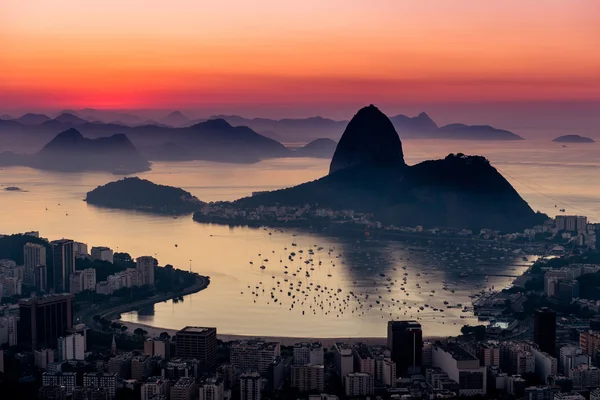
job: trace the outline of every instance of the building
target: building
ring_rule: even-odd
[[[394,387],[397,375],[396,372],[396,364],[389,358],[383,358],[381,365],[381,372],[377,371],[377,375],[379,379],[385,386],[390,387]]]
[[[46,370],[48,365],[49,364],[54,362],[55,355],[53,349],[42,348],[34,351],[34,360],[35,366],[43,370]]]
[[[348,374],[345,378],[344,386],[345,390],[345,394],[349,397],[369,396],[374,394],[374,380],[372,375],[366,373],[358,372],[354,372]]]
[[[567,376],[571,379],[573,384],[573,388],[578,389],[591,388],[595,388],[600,387],[600,370],[596,367],[588,365],[582,364],[569,370],[569,374]]]
[[[595,356],[600,349],[600,332],[594,331],[589,331],[585,332],[580,332],[580,347],[583,352],[591,356]]]
[[[260,375],[258,372],[242,373],[239,378],[240,382],[240,400],[261,400],[262,386],[262,380]]]
[[[92,247],[91,252],[91,257],[93,260],[102,261],[106,261],[112,263],[113,263],[113,250],[107,247],[101,246],[97,246],[99,247]]]
[[[42,386],[61,386],[65,388],[65,394],[70,396],[77,384],[76,373],[72,372],[44,372],[42,375]]]
[[[306,364],[302,365],[293,365],[291,371],[291,387],[296,388],[301,392],[321,392],[324,390],[325,382],[325,370],[323,365],[315,365]]]
[[[168,398],[170,394],[170,384],[169,380],[164,379],[161,377],[151,377],[146,380],[141,386],[141,400],[150,400],[157,396],[164,396]]]
[[[487,388],[486,367],[480,365],[479,359],[474,355],[470,353],[460,346],[456,344],[449,344],[446,346],[434,345],[432,349],[433,366],[439,368],[447,374],[450,379],[458,383],[459,391],[459,396],[469,396],[478,395],[485,396],[487,392]]]
[[[88,254],[88,248],[87,244],[78,242],[74,242],[73,245],[74,254],[76,258],[82,258],[87,256]]]
[[[150,356],[158,356],[164,359],[169,359],[171,355],[170,346],[170,340],[154,339],[147,339],[144,344],[144,353]]]
[[[210,369],[215,368],[216,359],[217,337],[216,339],[217,332],[216,328],[188,326],[177,332],[175,336],[177,357],[185,359],[196,359],[202,362],[205,368]]]
[[[194,378],[187,377],[183,377],[178,379],[176,383],[170,388],[170,400],[196,400],[198,393],[198,386]]]
[[[84,336],[79,334],[74,334],[58,338],[57,350],[58,349],[58,361],[74,360],[78,360],[83,361],[85,358],[85,349],[86,345]]]
[[[75,266],[74,241],[67,239],[62,239],[50,242],[52,249],[52,266],[53,270],[52,275],[52,287],[56,293],[69,292],[70,275],[75,271]]]
[[[131,361],[131,379],[135,380],[140,381],[144,380],[147,376],[149,376],[152,371],[152,367],[151,358],[147,355],[140,355],[138,356],[134,356]]]
[[[535,360],[535,370],[536,374],[541,381],[545,383],[547,382],[549,377],[552,376],[557,375],[558,367],[558,360],[554,357],[538,348],[532,345],[531,350]]]
[[[96,289],[96,270],[92,268],[88,268],[84,270],[83,271],[83,290],[88,290],[95,291]]]
[[[70,293],[75,294],[76,294],[84,290],[83,288],[84,286],[84,275],[82,271],[74,271],[70,276],[70,280],[69,289]]]
[[[566,393],[559,392],[559,393],[554,394],[554,400],[586,400],[585,396],[581,394],[576,392],[572,392]]]
[[[422,351],[423,345],[421,325],[417,321],[412,320],[408,321],[388,321],[387,344],[391,351],[391,358],[396,364],[396,370],[397,376],[402,376],[421,373],[422,363]]]
[[[10,346],[16,346],[18,343],[18,318],[12,314],[8,316],[0,317],[0,345],[6,343]]]
[[[334,346],[334,363],[335,369],[340,380],[343,384],[345,376],[355,371],[354,370],[353,348],[348,344],[340,342],[336,342]]]
[[[28,285],[39,287],[39,282],[36,282],[36,272],[38,267],[43,266],[45,267],[47,263],[46,260],[46,247],[40,244],[30,243],[26,243],[24,247],[24,265],[25,269],[24,278],[24,283]]]
[[[535,310],[534,315],[534,342],[539,346],[540,350],[547,353],[553,357],[555,353],[556,341],[556,312],[544,306],[543,308]]]
[[[100,389],[106,389],[109,394],[111,398],[114,398],[117,390],[118,378],[117,374],[105,372],[98,372],[96,373],[84,373],[82,381],[85,388]]]
[[[600,389],[595,389],[590,392],[590,396],[589,400],[600,400]]]
[[[477,349],[477,355],[480,361],[480,365],[486,366],[487,367],[491,366],[500,367],[500,345],[483,342],[478,344]]]
[[[202,381],[199,387],[199,391],[198,400],[224,400],[224,382],[222,378],[207,378]]]
[[[584,354],[580,347],[571,345],[561,346],[559,353],[558,368],[561,374],[568,377],[570,369],[580,366],[578,365],[591,365],[591,358],[588,354]]]
[[[375,360],[368,346],[364,344],[356,344],[353,350],[354,368],[354,372],[361,372],[369,374],[375,377]]]
[[[33,351],[39,347],[46,347],[55,348],[59,337],[64,336],[68,329],[72,328],[73,322],[73,315],[72,311],[73,295],[69,294],[62,294],[58,295],[50,295],[25,299],[19,301],[19,307],[20,317],[18,326],[19,344],[30,347]]]
[[[108,371],[113,374],[115,374],[121,379],[131,379],[131,368],[132,360],[134,356],[133,353],[127,352],[128,353],[123,353],[111,358],[108,363]],[[114,335],[113,338],[114,341]]]
[[[555,226],[558,231],[579,232],[585,232],[587,229],[587,217],[583,216],[575,216],[557,215],[555,219]]]
[[[304,365],[308,364],[317,365],[324,365],[324,350],[321,344],[317,342],[311,343],[305,342],[295,344],[293,351],[293,365]]]
[[[236,341],[230,345],[230,362],[239,372],[247,372],[256,371],[262,374],[266,373],[270,365],[276,357],[280,356],[280,343],[276,342],[266,342],[257,340]]]
[[[158,261],[154,258],[150,256],[143,256],[136,259],[136,269],[139,275],[140,279],[140,286],[147,285],[154,285],[154,277],[155,269],[158,265]]]
[[[531,351],[531,344],[527,342],[503,342],[501,348],[501,363],[500,365],[503,371],[513,375],[524,375],[528,373],[535,373],[535,359],[533,354]]]

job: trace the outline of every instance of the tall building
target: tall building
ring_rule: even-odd
[[[195,359],[201,361],[206,369],[211,369],[215,367],[217,342],[216,335],[216,328],[187,326],[176,333],[175,339],[176,343],[176,353],[177,357],[185,359]]]
[[[28,285],[39,286],[36,282],[36,272],[38,267],[42,266],[46,266],[46,247],[40,244],[30,243],[26,243],[24,247],[24,262],[25,272],[24,283]]]
[[[91,258],[94,260],[103,261],[107,261],[111,263],[113,263],[113,250],[107,247],[101,246],[97,246],[99,247],[92,247],[91,252]]]
[[[546,307],[538,309],[534,311],[534,342],[539,346],[540,350],[547,353],[553,357],[555,353],[556,341],[556,312]]]
[[[369,374],[375,377],[375,360],[368,346],[364,344],[356,344],[353,350],[354,360],[354,368],[355,372],[361,372]]]
[[[43,370],[46,370],[48,364],[54,363],[54,356],[55,358],[54,350],[50,349],[42,348],[34,351],[34,362],[37,367]]]
[[[83,361],[85,358],[85,336],[78,334],[73,334],[58,338],[58,342],[57,346],[58,352],[58,361],[73,360],[79,360]]]
[[[170,394],[170,384],[169,380],[161,377],[151,377],[144,382],[141,387],[141,400],[152,400],[156,396],[164,396],[168,398]]]
[[[96,270],[93,268],[88,268],[84,270],[83,271],[83,290],[90,290],[95,291],[96,287]]]
[[[158,265],[158,261],[154,258],[150,256],[144,256],[136,258],[136,269],[139,275],[140,279],[140,285],[154,285],[154,275],[155,269]]]
[[[273,360],[280,355],[280,344],[277,342],[266,342],[258,340],[248,340],[244,341],[239,341],[235,342],[230,345],[230,356],[231,364],[237,369],[242,372],[248,372],[257,371],[261,374],[265,374]]]
[[[354,371],[353,347],[348,344],[341,342],[336,342],[334,345],[334,366],[342,385],[344,381],[346,376]]]
[[[187,377],[183,377],[178,379],[176,383],[171,387],[170,392],[170,400],[194,400],[197,398],[198,390],[198,386],[194,378]]]
[[[413,320],[409,321],[388,321],[387,345],[391,350],[391,358],[396,364],[396,370],[397,376],[402,376],[421,373],[422,363],[422,351],[423,345],[421,325],[416,321]]]
[[[312,365],[307,364],[303,365],[293,365],[291,369],[291,387],[297,389],[301,392],[321,392],[324,390],[325,382],[325,374],[323,365]]]
[[[597,353],[600,349],[600,332],[594,331],[590,331],[586,332],[580,332],[580,346],[583,352],[591,356],[595,357]]]
[[[345,392],[346,396],[351,397],[358,397],[369,396],[374,393],[374,380],[372,375],[365,373],[359,372],[355,372],[347,375],[344,384]]]
[[[83,258],[87,256],[88,254],[88,248],[87,244],[79,242],[74,242],[74,254],[76,258]]]
[[[472,396],[477,395],[486,396],[487,390],[486,367],[480,365],[479,359],[474,355],[465,350],[464,348],[456,344],[449,344],[446,346],[434,345],[432,350],[433,366],[439,368],[447,374],[450,379],[458,383],[459,389],[459,396]]]
[[[53,288],[56,293],[69,292],[70,275],[75,271],[75,257],[73,245],[74,244],[73,240],[66,239],[62,239],[51,242],[52,249],[53,271],[52,275],[53,279]]]
[[[20,300],[19,305],[20,318],[18,326],[18,330],[19,344],[30,347],[33,351],[39,347],[47,347],[54,348],[57,346],[58,338],[64,335],[73,326],[73,314],[72,309],[73,295],[69,294],[59,294]]]
[[[308,364],[319,365],[324,365],[324,350],[321,344],[317,342],[312,343],[304,342],[295,344],[293,351],[293,365],[304,365]]]
[[[240,383],[240,400],[261,400],[262,386],[262,380],[260,374],[257,372],[253,372],[251,373],[245,373],[241,374],[239,379]]]
[[[42,386],[46,387],[49,386],[61,386],[65,388],[66,395],[71,395],[76,385],[76,372],[44,372],[42,375]]]
[[[116,393],[117,387],[118,377],[115,373],[101,372],[96,373],[83,373],[83,386],[87,388],[103,388],[107,390],[111,398],[114,398]]]
[[[70,293],[75,294],[79,293],[79,292],[83,291],[84,279],[84,275],[82,271],[74,271],[70,276],[70,280],[69,289]]]
[[[199,393],[198,400],[224,400],[224,382],[222,378],[207,378],[202,381],[199,388]]]

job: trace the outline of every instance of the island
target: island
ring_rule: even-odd
[[[190,193],[182,189],[169,186],[156,184],[148,180],[141,179],[137,177],[129,177],[100,186],[89,192],[86,195],[85,201],[90,204],[104,207],[120,209],[132,209],[163,214],[174,214],[172,215],[192,213],[200,208],[205,204]]]
[[[20,188],[15,186],[9,186],[4,189],[6,191],[24,191]]]
[[[193,215],[194,221],[202,222],[246,223],[272,225],[309,225],[320,221],[359,215],[362,222],[371,221],[374,225],[437,227],[474,230],[490,229],[506,232],[516,232],[545,222],[549,216],[534,211],[501,174],[483,157],[452,153],[443,159],[425,161],[415,165],[405,163],[402,143],[392,121],[376,107],[372,105],[360,110],[349,123],[333,155],[328,175],[314,181],[275,191],[257,193],[230,203],[225,202],[207,205]]]
[[[554,139],[553,142],[566,143],[596,143],[593,139],[575,134],[568,134],[570,135],[566,135],[560,136]]]

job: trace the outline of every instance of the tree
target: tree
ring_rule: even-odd
[[[122,333],[123,332],[127,331],[128,327],[124,325],[122,325],[120,329],[121,329]]]
[[[162,340],[169,340],[170,338],[170,334],[169,336],[168,332],[162,332],[161,334],[160,332],[159,338]]]
[[[93,318],[94,321],[98,323],[99,322],[101,317],[98,315],[94,315]]]

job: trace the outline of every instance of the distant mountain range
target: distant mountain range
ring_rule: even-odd
[[[329,138],[339,140],[349,121],[337,121],[320,117],[314,117],[302,119],[288,119],[276,120],[261,118],[248,119],[233,115],[218,115],[210,118],[220,118],[224,119],[234,126],[242,125],[247,126],[265,135],[284,142],[298,142],[320,138]],[[397,115],[390,118],[396,130],[403,139],[437,139],[488,140],[524,140],[521,136],[506,130],[497,129],[487,125],[477,125],[451,124],[440,127],[424,112],[415,117],[408,117],[404,115]]]
[[[156,120],[145,119],[132,114],[110,111],[90,109],[81,110],[64,110],[54,118],[41,114],[27,114],[16,119],[0,118],[0,133],[8,130],[21,132],[44,131],[54,129],[53,134],[71,127],[83,125],[82,132],[87,135],[105,135],[115,133],[127,133],[136,143],[138,135],[123,131],[129,128],[137,128],[141,132],[148,131],[152,137],[156,131],[161,129],[190,127],[199,123],[214,119],[223,119],[233,126],[247,126],[259,134],[284,143],[304,143],[321,138],[339,140],[349,121],[339,121],[321,117],[290,119],[246,118],[234,115],[215,115],[207,119],[193,119],[176,110]],[[451,139],[474,140],[523,140],[521,136],[509,131],[495,128],[487,125],[479,125],[451,124],[439,127],[425,112],[413,117],[397,115],[390,118],[396,130],[403,139]],[[84,126],[91,123],[95,126]]]
[[[94,139],[86,138],[73,127],[60,133],[43,147],[37,154],[18,154],[5,152],[0,154],[0,165],[19,165],[42,169],[71,172],[97,170],[126,174],[148,170],[151,164],[140,155],[138,151],[128,138],[122,134],[115,134],[109,137],[103,137]]]
[[[445,159],[426,161],[413,166],[407,166],[404,160],[402,144],[391,120],[375,107],[371,105],[360,110],[349,123],[337,146],[331,162],[329,175],[317,180],[286,189],[262,193],[238,200],[234,204],[242,208],[278,205],[296,206],[306,204],[340,210],[348,209],[371,213],[386,223],[407,226],[417,225],[474,229],[489,228],[513,232],[542,223],[549,217],[543,214],[535,213],[498,171],[483,157],[450,154]],[[422,115],[409,124],[431,124]]]

